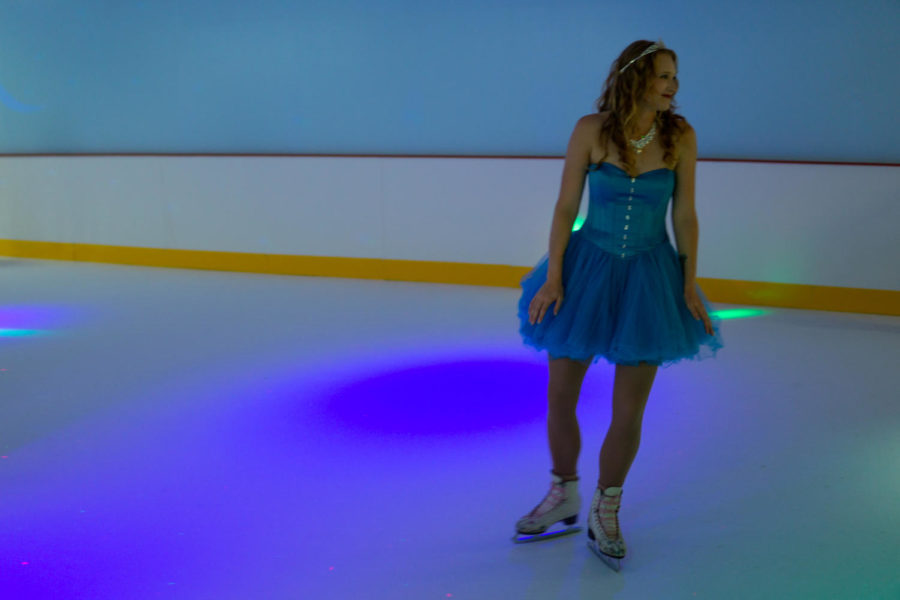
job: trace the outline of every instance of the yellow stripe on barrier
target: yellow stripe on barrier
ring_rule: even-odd
[[[243,253],[215,251],[183,250],[17,240],[0,240],[0,255],[24,258],[93,262],[168,268],[179,268],[287,275],[318,276],[507,287],[517,287],[521,278],[530,271],[530,267],[449,262]],[[708,298],[713,302],[900,316],[900,291],[701,278],[700,284]]]

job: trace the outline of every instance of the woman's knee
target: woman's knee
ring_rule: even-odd
[[[560,387],[549,389],[547,394],[548,406],[551,411],[564,412],[574,412],[578,403],[580,394],[580,388],[576,387]]]
[[[632,412],[624,413],[614,413],[610,423],[610,428],[622,434],[631,436],[640,434],[642,427],[643,413],[636,413]]]
[[[583,381],[591,361],[581,361],[563,357],[550,357],[549,365],[548,400],[548,410],[558,416],[574,416]]]

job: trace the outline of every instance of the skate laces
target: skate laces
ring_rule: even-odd
[[[608,497],[603,495],[598,505],[597,512],[602,529],[607,536],[612,539],[617,539],[620,535],[617,514],[619,510],[621,496]]]
[[[565,500],[565,495],[563,486],[555,483],[551,484],[551,489],[540,504],[528,515],[531,516],[540,516],[554,509]]]

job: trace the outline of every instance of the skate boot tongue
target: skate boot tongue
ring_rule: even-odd
[[[603,495],[608,497],[621,495],[622,491],[622,487],[608,487],[603,490]]]

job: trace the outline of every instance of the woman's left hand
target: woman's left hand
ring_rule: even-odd
[[[687,307],[696,320],[702,320],[707,334],[711,336],[715,334],[711,321],[700,298],[699,289],[698,284],[685,284],[684,295],[684,300]]]

